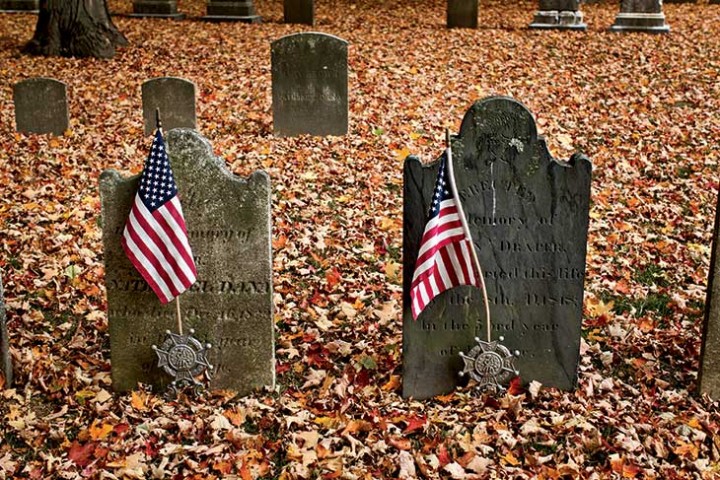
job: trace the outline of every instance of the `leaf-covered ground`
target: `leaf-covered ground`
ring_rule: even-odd
[[[179,22],[115,18],[131,44],[110,61],[24,57],[17,50],[33,35],[34,16],[0,14],[0,269],[5,284],[11,347],[17,381],[0,399],[0,478],[546,478],[720,478],[720,406],[696,394],[702,314],[717,190],[720,93],[720,5],[664,5],[672,32],[665,36],[609,34],[618,6],[608,3],[583,5],[589,29],[586,33],[526,30],[536,7],[535,2],[481,1],[478,30],[446,30],[444,1],[317,1],[317,29],[349,40],[351,127],[345,138],[273,138],[272,133],[269,43],[280,36],[309,28],[282,24],[282,1],[256,0],[263,25],[208,24],[191,19],[204,13],[204,1],[180,1],[190,19]],[[442,149],[445,126],[456,132],[463,114],[474,100],[493,94],[511,95],[530,107],[557,158],[580,149],[592,158],[594,169],[580,380],[574,393],[536,387],[494,398],[464,390],[423,402],[401,399],[401,260],[402,158],[413,152],[430,162]],[[278,389],[242,398],[216,391],[197,401],[168,402],[144,389],[125,396],[112,394],[99,215],[98,175],[107,168],[138,172],[150,141],[142,132],[140,84],[161,75],[181,76],[197,83],[199,127],[234,172],[243,175],[264,168],[272,177]],[[71,130],[60,137],[15,134],[11,84],[33,76],[54,77],[69,84]],[[131,1],[110,0],[114,12],[130,11]]]

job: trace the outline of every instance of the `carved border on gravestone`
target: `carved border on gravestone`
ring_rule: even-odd
[[[275,382],[274,332],[272,286],[270,178],[264,171],[256,171],[244,180],[228,171],[223,160],[214,155],[210,143],[198,133],[189,129],[174,129],[167,134],[168,151],[179,191],[199,279],[180,299],[185,329],[195,328],[197,339],[214,347],[208,352],[208,360],[214,367],[210,388],[233,389],[244,395],[262,386],[274,387]],[[166,330],[176,331],[175,304],[162,305],[126,257],[120,245],[122,231],[134,197],[139,175],[123,179],[115,170],[106,170],[100,178],[113,387],[117,392],[134,389],[139,382],[165,389],[170,380],[157,366],[152,344],[162,344]]]
[[[157,77],[144,82],[141,87],[144,128],[145,135],[151,135],[156,130],[156,109],[159,108],[163,126],[167,130],[178,128],[187,128],[196,129],[196,93],[197,89],[194,83],[186,79],[175,77]],[[186,97],[192,97],[192,106],[178,100],[177,96]]]
[[[273,132],[275,136],[293,136],[305,134],[322,136],[327,135],[347,135],[349,122],[348,97],[348,41],[333,35],[319,32],[301,32],[284,36],[271,43],[272,108],[273,114]],[[336,90],[322,84],[317,78],[320,73],[341,79]],[[321,68],[313,70],[299,66],[297,58],[311,58],[315,64],[322,64]],[[329,51],[338,53],[339,61],[330,63],[325,62]],[[295,76],[292,82],[285,78],[290,74]]]
[[[543,137],[538,136],[533,116],[522,104],[508,97],[493,97],[474,103],[464,117],[459,135],[452,138],[456,183],[486,280],[493,324],[493,340],[504,335],[506,347],[522,352],[515,364],[524,382],[537,380],[546,385],[569,389],[574,387],[577,377],[589,208],[591,164],[585,156],[575,155],[567,162],[552,159]],[[409,292],[419,245],[439,163],[423,165],[413,156],[405,161],[404,222],[403,396],[421,399],[451,391],[460,381],[453,375],[463,367],[458,352],[470,350],[474,337],[486,338],[482,293],[470,287],[458,287],[439,295],[414,322],[410,313]],[[578,245],[568,245],[569,238],[575,240]]]
[[[67,93],[67,87],[65,83],[52,78],[36,77],[16,83],[13,87],[13,98],[15,109],[16,130],[25,133],[62,135],[69,127],[69,117]],[[36,91],[38,84],[45,86],[42,93]],[[41,100],[44,102],[39,106]]]
[[[4,302],[4,292],[2,278],[0,275],[0,371],[5,379],[5,387],[9,387],[12,383],[13,379],[13,372],[9,349],[9,341],[6,320],[6,308]]]
[[[698,379],[699,393],[708,395],[715,400],[720,399],[720,282],[720,262],[718,258],[720,227],[720,191],[716,204],[716,213],[713,230],[713,240],[708,278],[703,326]]]

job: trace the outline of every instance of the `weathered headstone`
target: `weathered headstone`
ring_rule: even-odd
[[[186,17],[183,13],[178,12],[177,5],[177,0],[133,0],[133,12],[127,16],[134,17],[167,18],[177,20]]]
[[[4,302],[2,278],[0,276],[0,374],[5,380],[1,383],[8,387],[12,382],[13,378],[12,365],[9,352],[9,343],[6,322],[6,311]]]
[[[292,34],[272,42],[271,49],[272,73],[272,100],[274,135],[279,136],[292,136],[304,134],[319,135],[346,135],[348,128],[348,45],[346,41],[332,35],[312,32]]]
[[[621,0],[621,10],[617,15],[614,23],[609,29],[616,32],[635,31],[654,33],[665,33],[669,32],[669,27],[665,21],[665,16],[662,9],[662,0]]]
[[[284,23],[293,23],[310,25],[314,25],[314,0],[284,0]]]
[[[142,97],[144,128],[145,134],[149,136],[156,128],[156,109],[159,107],[163,126],[167,130],[175,128],[196,128],[196,107],[195,103],[196,91],[194,83],[181,78],[171,77],[160,77],[146,81],[142,86]]]
[[[223,160],[214,156],[211,145],[197,132],[187,129],[176,129],[167,134],[168,151],[182,204],[190,242],[198,272],[198,281],[179,298],[186,330],[194,327],[197,339],[213,344],[207,356],[214,369],[211,388],[231,389],[245,394],[258,387],[275,385],[270,232],[270,181],[266,172],[255,172],[246,181],[227,171]],[[100,179],[113,387],[117,392],[132,389],[140,382],[162,387],[169,379],[158,367],[152,344],[161,345],[166,329],[177,333],[174,303],[163,305],[130,263],[121,247],[121,236],[135,194],[139,176],[123,179],[116,171],[104,171]]]
[[[589,207],[591,164],[583,155],[574,155],[567,163],[550,157],[544,138],[539,136],[531,113],[519,102],[507,97],[492,97],[475,103],[464,116],[459,135],[452,139],[455,179],[484,275],[489,295],[493,340],[504,335],[507,348],[521,352],[515,363],[524,384],[536,379],[544,385],[570,389],[576,385],[579,351]],[[424,166],[414,157],[408,157],[404,171],[404,235],[403,396],[421,399],[451,391],[459,382],[458,372],[464,367],[458,352],[468,352],[474,344],[474,336],[486,340],[484,307],[479,289],[466,286],[454,288],[439,295],[414,322],[410,309],[409,293],[416,260],[437,173],[439,162]]]
[[[39,8],[39,0],[0,0],[0,12],[5,13],[36,13]]]
[[[257,13],[254,4],[252,0],[228,1],[224,0],[209,0],[207,6],[207,15],[201,18],[207,21],[235,21],[247,23],[257,23],[261,22],[261,18]]]
[[[57,80],[49,78],[32,78],[15,84],[13,90],[13,96],[15,108],[16,130],[20,132],[41,134],[50,133],[61,136],[69,127],[69,117],[66,84]]]
[[[477,28],[478,24],[478,0],[448,0],[447,5],[447,28]]]
[[[579,8],[580,0],[540,0],[539,10],[535,13],[534,20],[528,27],[538,29],[563,29],[584,30],[588,27],[583,21],[583,15]]]
[[[708,280],[703,328],[699,377],[699,389],[701,393],[705,393],[715,400],[720,399],[720,261],[718,257],[718,246],[720,242],[720,194],[717,203],[713,234],[713,242]]]

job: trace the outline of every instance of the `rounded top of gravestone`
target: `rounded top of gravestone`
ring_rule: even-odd
[[[195,85],[192,81],[179,77],[167,76],[162,77],[156,77],[143,82],[142,86],[149,85],[169,83],[174,83],[178,85],[190,85],[194,90]]]
[[[495,96],[476,101],[467,111],[461,123],[460,133],[461,137],[484,135],[495,137],[517,138],[525,143],[534,143],[537,139],[537,129],[533,115],[523,104],[513,98],[502,96]]]
[[[66,88],[66,84],[63,82],[53,78],[43,77],[36,77],[34,78],[30,78],[16,83],[14,86],[15,89],[20,88],[27,86],[34,86],[38,84],[49,86],[53,86],[57,88]]]
[[[281,37],[271,43],[271,49],[274,50],[277,48],[292,46],[299,42],[309,43],[322,42],[332,45],[336,45],[345,47],[349,44],[346,40],[334,35],[321,32],[300,32]]]

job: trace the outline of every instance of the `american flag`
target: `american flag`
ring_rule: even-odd
[[[145,163],[133,205],[123,233],[122,246],[130,260],[145,280],[157,295],[162,303],[167,303],[190,287],[196,281],[196,268],[188,241],[187,231],[180,202],[177,194],[178,190],[173,175],[161,130],[157,129],[152,148]]]
[[[480,278],[473,266],[473,246],[462,225],[458,203],[452,192],[447,163],[448,151],[442,157],[433,195],[428,219],[421,242],[410,291],[411,309],[415,321],[425,307],[440,293],[454,287],[464,285],[480,286]]]

